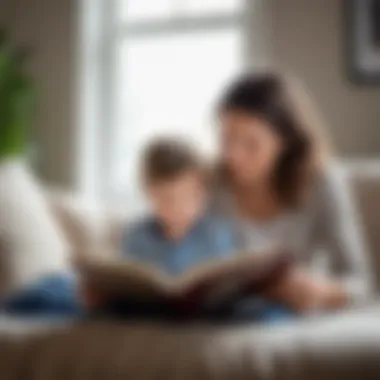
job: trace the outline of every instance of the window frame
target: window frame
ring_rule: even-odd
[[[81,151],[82,161],[77,174],[77,183],[81,193],[90,196],[96,200],[108,202],[113,199],[111,182],[108,176],[112,163],[112,149],[110,135],[114,116],[116,72],[115,52],[119,43],[124,40],[153,36],[217,30],[237,27],[241,35],[242,43],[241,55],[243,68],[245,64],[245,29],[247,12],[244,11],[248,6],[249,0],[242,1],[242,8],[238,11],[220,11],[212,12],[208,11],[203,14],[186,16],[182,14],[177,16],[152,18],[137,20],[122,20],[117,17],[117,0],[81,0],[81,18],[80,22],[82,26],[80,44],[82,60],[82,74],[89,72],[81,82],[80,97],[89,96],[82,89],[92,86],[97,93],[93,100],[91,105],[84,104],[83,99],[78,99],[81,109],[79,118],[81,129],[86,130],[81,133],[79,146]],[[97,30],[90,47],[86,47],[86,38],[82,37],[86,27],[93,31]],[[92,27],[88,15],[89,7],[92,7]],[[87,41],[90,33],[87,29]],[[98,115],[94,118],[94,112]],[[83,49],[88,51],[83,53]]]

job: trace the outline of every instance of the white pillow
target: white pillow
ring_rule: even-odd
[[[48,206],[41,189],[34,179],[29,169],[22,161],[8,160],[0,163],[0,264],[2,276],[2,291],[10,292],[25,286],[42,276],[54,273],[69,271],[69,262],[68,258],[69,248]]]

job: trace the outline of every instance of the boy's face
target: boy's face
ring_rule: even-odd
[[[204,212],[206,200],[205,185],[200,173],[195,171],[191,171],[181,174],[175,178],[155,183],[148,186],[148,194],[156,215],[160,221],[170,228],[177,230],[183,229],[187,227],[193,222]]]

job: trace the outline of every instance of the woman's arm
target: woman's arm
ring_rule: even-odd
[[[372,282],[372,276],[365,247],[361,233],[362,228],[351,197],[347,180],[342,169],[334,167],[325,174],[317,188],[314,206],[315,227],[314,232],[315,243],[321,248],[327,251],[330,261],[331,277],[317,277],[308,272],[306,268],[297,267],[289,271],[274,288],[270,290],[269,295],[281,301],[300,312],[305,312],[316,309],[334,309],[366,301],[371,296]]]
[[[343,169],[333,165],[326,173],[320,185],[316,202],[317,210],[317,226],[320,242],[329,255],[331,272],[334,277],[330,287],[330,291],[326,296],[328,304],[356,303],[367,300],[371,294],[372,278],[365,245],[363,241],[362,232],[363,227],[351,196],[347,177]]]

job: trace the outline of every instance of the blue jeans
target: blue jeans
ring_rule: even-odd
[[[76,283],[74,277],[67,275],[51,275],[36,282],[27,288],[17,293],[6,300],[3,305],[3,309],[5,312],[13,315],[26,316],[61,317],[71,317],[80,315],[82,311],[77,293]]]

